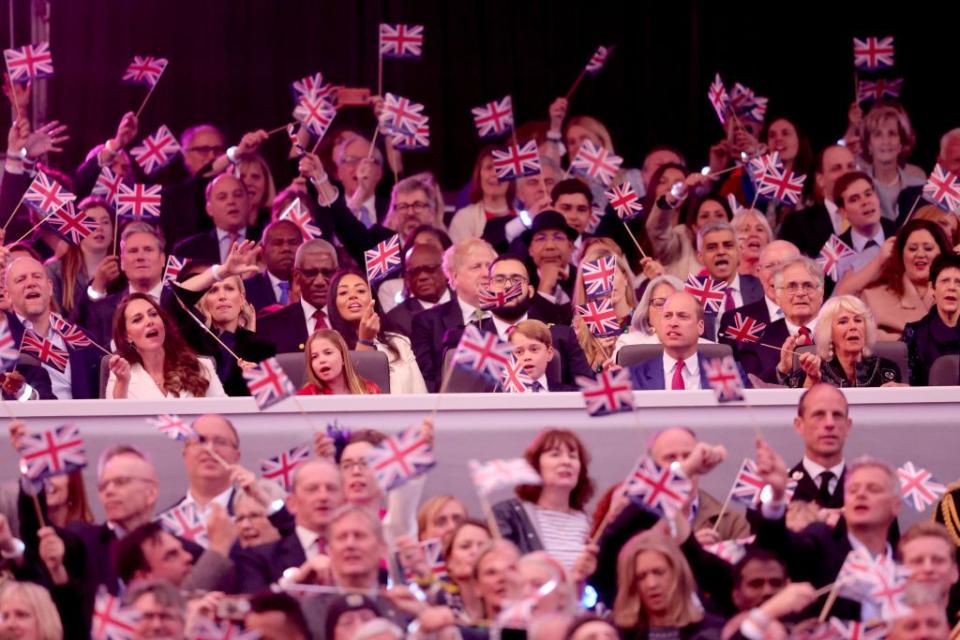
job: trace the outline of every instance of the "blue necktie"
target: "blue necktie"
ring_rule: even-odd
[[[365,227],[370,228],[373,222],[370,213],[369,209],[365,206],[361,206],[358,212],[360,221],[364,224]]]
[[[287,281],[282,281],[277,284],[280,292],[278,303],[282,305],[287,305],[289,302],[289,293],[290,285]]]

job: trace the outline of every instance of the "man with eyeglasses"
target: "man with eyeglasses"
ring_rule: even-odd
[[[178,588],[168,582],[161,580],[149,580],[133,585],[124,596],[124,603],[138,614],[135,629],[130,640],[152,640],[156,639],[179,640],[184,637],[186,609],[185,602]]]
[[[805,256],[795,256],[780,263],[773,271],[773,282],[777,302],[783,313],[783,318],[767,323],[761,334],[758,342],[738,342],[736,350],[737,358],[747,373],[752,374],[766,382],[775,384],[793,370],[793,350],[798,347],[812,345],[817,316],[823,301],[823,272],[815,262]],[[772,347],[782,347],[779,352]]]
[[[442,252],[435,245],[417,244],[409,248],[405,255],[403,271],[403,281],[407,295],[403,300],[387,313],[387,318],[402,330],[403,335],[411,335],[414,316],[420,312],[451,301],[451,293],[442,269]]]
[[[368,229],[384,217],[387,211],[387,203],[376,195],[377,188],[383,177],[383,157],[379,149],[374,148],[371,155],[370,141],[357,134],[344,137],[334,151],[333,158],[337,168],[336,177],[343,187],[348,208],[356,218]]]
[[[294,261],[293,276],[293,288],[299,292],[300,299],[276,311],[263,316],[257,323],[257,334],[262,338],[276,345],[277,353],[282,353],[303,351],[308,337],[317,330],[330,327],[326,307],[330,281],[338,266],[337,250],[324,239],[312,239],[302,244],[297,251]]]

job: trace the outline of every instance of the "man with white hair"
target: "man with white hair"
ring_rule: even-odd
[[[726,336],[726,331],[734,322],[736,312],[745,317],[749,317],[764,323],[768,323],[783,318],[783,312],[777,300],[774,278],[775,269],[783,262],[800,255],[800,251],[793,243],[782,240],[772,240],[761,251],[757,266],[757,275],[763,287],[764,297],[760,300],[723,313],[721,317],[720,326],[718,334],[718,341],[731,344],[736,352],[736,341]]]
[[[383,167],[384,161],[379,148],[374,148],[372,154],[370,141],[359,134],[352,134],[344,137],[334,150],[333,159],[336,166],[336,178],[342,184],[350,211],[367,229],[385,217],[389,204],[383,199],[377,197],[376,190],[384,175]]]

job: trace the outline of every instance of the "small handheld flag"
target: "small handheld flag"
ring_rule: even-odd
[[[243,376],[246,382],[247,386],[259,409],[263,410],[291,396],[295,395],[296,391],[291,382],[277,361],[275,357],[271,357],[248,369],[243,370]]]
[[[414,426],[397,435],[386,438],[383,442],[369,450],[367,454],[368,463],[380,487],[384,494],[405,484],[409,481],[424,474],[435,466],[436,462],[431,444],[422,434],[419,426]]]
[[[390,238],[377,244],[373,249],[364,252],[368,282],[372,285],[388,277],[400,269],[402,264],[399,234],[396,234]]]
[[[134,56],[133,60],[124,73],[122,80],[127,83],[147,86],[152,88],[156,85],[165,69],[168,64],[168,60],[163,58],[147,56]]]
[[[138,164],[147,175],[151,175],[160,169],[166,166],[181,152],[181,148],[176,138],[166,125],[161,125],[155,133],[146,137],[139,146],[132,148],[130,152]]]
[[[584,376],[577,376],[577,383],[580,387],[585,403],[588,414],[595,417],[626,411],[634,411],[634,404],[633,389],[628,368],[613,372],[605,370],[598,373],[596,381]]]
[[[514,118],[511,96],[507,95],[503,98],[472,109],[475,125],[478,131],[478,136],[482,139],[496,137],[508,132],[514,127]]]
[[[288,492],[292,490],[293,476],[297,468],[310,458],[310,448],[306,445],[300,445],[283,451],[279,454],[260,461],[261,477],[276,482]]]

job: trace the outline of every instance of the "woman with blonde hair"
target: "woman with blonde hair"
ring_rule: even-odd
[[[731,220],[731,224],[735,230],[740,253],[740,258],[738,270],[739,274],[756,276],[760,255],[763,250],[775,237],[767,219],[763,214],[755,209],[742,208],[737,211]]]
[[[949,213],[935,205],[925,205],[916,209],[910,220],[927,220],[935,223],[944,231],[950,244],[953,248],[955,252],[960,253],[960,218],[957,214]]]
[[[62,613],[68,622],[83,627],[82,614],[78,605],[75,611],[58,610],[47,589],[33,583],[11,581],[0,587],[0,637],[21,640],[62,640],[64,626],[61,620]],[[73,598],[62,598],[63,602],[60,606],[67,606],[72,602],[80,603],[79,593]]]
[[[275,183],[269,166],[264,158],[257,152],[240,155],[234,167],[234,175],[241,180],[249,196],[250,208],[248,220],[248,226],[258,230],[262,229],[270,219],[271,211],[271,206],[277,194]]]
[[[417,529],[420,540],[439,539],[445,544],[459,525],[468,518],[466,507],[459,499],[451,495],[434,495],[423,502],[417,513]]]
[[[587,303],[587,298],[583,281],[583,265],[588,262],[612,255],[616,261],[616,270],[612,295],[612,303],[624,332],[629,327],[633,310],[636,305],[636,297],[633,285],[633,275],[619,247],[610,238],[591,238],[582,250],[573,291],[572,303],[575,307]],[[599,372],[610,363],[618,335],[600,337],[593,335],[588,326],[580,317],[575,314],[573,325],[578,341],[591,368]]]
[[[864,169],[873,179],[880,202],[882,217],[899,222],[906,217],[910,204],[897,202],[905,188],[921,186],[926,182],[926,173],[915,165],[908,164],[907,161],[916,145],[916,136],[908,116],[903,107],[894,103],[876,103],[862,121],[862,162]]]
[[[830,299],[821,308],[814,331],[816,351],[797,353],[799,368],[785,378],[786,386],[796,388],[808,388],[819,382],[826,382],[839,387],[868,387],[901,386],[902,374],[895,362],[871,354],[871,350],[876,341],[877,327],[874,317],[868,306],[858,298],[850,295],[842,295]]]
[[[719,637],[724,621],[705,612],[695,597],[697,585],[689,565],[675,542],[661,534],[658,530],[652,529],[635,536],[620,551],[617,562],[617,580],[618,590],[613,608],[613,620],[625,639],[647,640],[655,629],[661,635],[673,630],[680,640],[696,640]]]
[[[361,377],[350,360],[347,346],[343,338],[337,331],[329,329],[318,330],[309,338],[305,351],[307,383],[298,391],[298,395],[321,395],[380,394],[380,389],[375,383]]]

